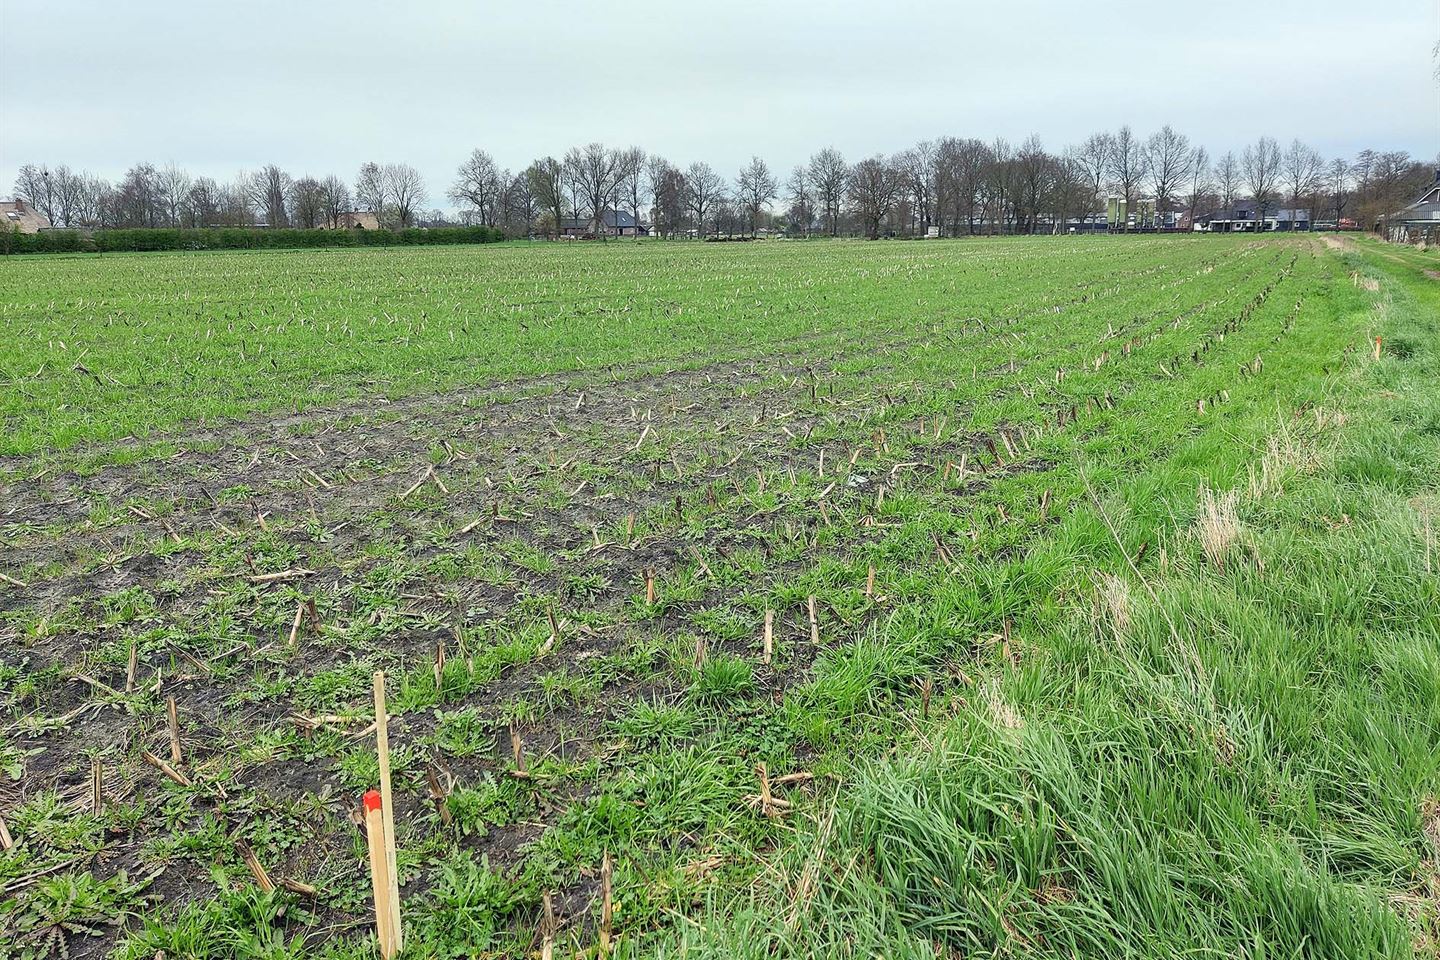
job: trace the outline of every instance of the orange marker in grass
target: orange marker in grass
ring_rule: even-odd
[[[389,866],[385,840],[385,833],[381,793],[372,789],[363,794],[363,802],[376,916],[376,928],[381,957],[387,960],[395,956],[397,949],[394,935]]]

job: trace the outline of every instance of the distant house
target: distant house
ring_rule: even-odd
[[[1407,242],[1419,238],[1434,239],[1440,232],[1440,167],[1435,170],[1435,178],[1418,199],[1405,207],[1383,218],[1380,225],[1382,234],[1393,242]]]
[[[354,229],[379,230],[381,226],[376,213],[369,211],[362,211],[356,210],[342,212],[337,217],[335,229]],[[322,228],[328,228],[328,224],[321,223]]]
[[[17,231],[21,233],[31,234],[52,228],[49,218],[25,201],[17,198],[13,200],[0,201],[0,223],[6,229]]]
[[[613,237],[644,236],[649,235],[649,229],[636,221],[630,213],[624,211],[606,210],[601,217],[601,229],[597,231],[593,229],[595,222],[590,218],[566,218],[560,222],[560,232],[562,236],[575,238],[600,235]]]
[[[1211,232],[1247,232],[1303,230],[1310,230],[1309,211],[1304,209],[1280,209],[1267,211],[1263,221],[1258,218],[1258,207],[1252,200],[1244,200],[1213,212],[1209,217],[1192,224],[1192,230]]]

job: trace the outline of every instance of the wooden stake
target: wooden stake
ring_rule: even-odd
[[[816,596],[810,595],[807,600],[807,604],[811,639],[812,644],[818,645],[820,641],[816,604]]]
[[[386,707],[385,674],[381,671],[376,671],[373,678],[378,760],[382,811],[382,837],[386,862],[386,874],[388,882],[388,905],[392,943],[392,954],[403,948],[403,933],[400,910],[394,829],[393,799],[391,783],[390,756],[388,742],[388,715]]]
[[[645,568],[645,598],[647,604],[652,605],[657,601],[657,595],[655,581],[655,573],[653,568]]]
[[[602,911],[599,932],[599,948],[601,957],[610,955],[613,920],[613,898],[612,894],[613,864],[608,849],[603,853],[601,873],[602,895]]]
[[[762,661],[764,665],[770,665],[773,658],[773,637],[774,609],[767,608],[765,612],[763,635]]]
[[[381,794],[373,789],[366,792],[363,799],[366,830],[372,878],[372,889],[376,915],[376,929],[380,955],[385,960],[389,960],[399,951],[394,938],[393,921],[389,896],[390,882]]]
[[[166,706],[168,733],[170,746],[171,762],[177,766],[181,763],[181,749],[176,702],[173,696],[167,698]]]
[[[553,960],[554,952],[554,937],[556,924],[551,892],[546,890],[542,895],[543,909],[541,928],[542,945],[541,950],[541,960]]]
[[[1382,342],[1382,337],[1377,335],[1374,340],[1373,353],[1373,359],[1377,361],[1380,359]]]

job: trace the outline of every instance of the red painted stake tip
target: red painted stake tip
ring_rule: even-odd
[[[364,806],[367,811],[379,810],[381,807],[381,794],[376,790],[373,789],[366,792],[362,797]]]

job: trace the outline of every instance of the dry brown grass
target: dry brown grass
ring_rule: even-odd
[[[1013,705],[1006,700],[997,679],[991,679],[983,688],[982,695],[991,718],[998,728],[1012,730],[1018,730],[1024,726],[1024,720]]]
[[[1130,629],[1132,617],[1131,592],[1128,582],[1122,578],[1103,571],[1097,571],[1093,614],[1098,631],[1122,643]]]
[[[1243,528],[1238,515],[1239,490],[1232,490],[1218,494],[1207,485],[1202,484],[1199,494],[1195,533],[1206,559],[1220,571],[1225,569],[1227,559],[1242,536]]]

